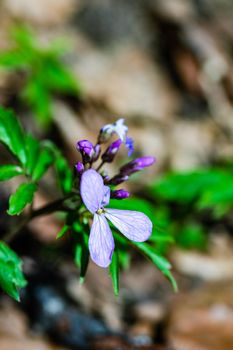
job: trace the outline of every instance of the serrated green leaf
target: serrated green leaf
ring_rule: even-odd
[[[27,156],[26,151],[24,135],[20,124],[12,111],[5,109],[0,107],[0,141],[6,145],[10,150],[20,161],[23,165],[25,165],[27,160]]]
[[[35,181],[39,181],[48,169],[50,165],[54,162],[54,157],[50,149],[42,146],[37,160],[36,165],[33,172],[32,176],[32,180]]]
[[[56,239],[58,239],[64,236],[66,233],[70,228],[68,225],[64,225],[58,233],[56,237]]]
[[[111,263],[109,267],[109,271],[111,276],[113,287],[114,293],[117,297],[119,294],[119,258],[117,249],[116,248],[113,254]]]
[[[37,189],[37,185],[33,183],[24,183],[22,184],[21,184],[13,195],[11,195],[9,202],[9,207],[8,214],[11,215],[18,215],[23,211],[26,206],[32,202],[34,195],[34,194]]]
[[[19,302],[19,288],[23,288],[27,283],[23,275],[22,270],[22,263],[20,259],[15,252],[8,247],[4,242],[0,242],[0,285],[3,290],[13,298]]]
[[[4,166],[0,166],[0,181],[3,181],[8,180],[18,175],[20,175],[24,173],[23,169],[19,166],[15,165],[2,165]]]
[[[76,246],[75,249],[75,258],[74,260],[76,264],[80,269],[80,281],[81,283],[84,281],[88,265],[89,261],[89,257],[88,240],[88,235],[84,234],[83,235],[79,237],[79,241]]]

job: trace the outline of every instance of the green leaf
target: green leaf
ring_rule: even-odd
[[[23,169],[19,166],[15,165],[2,165],[4,166],[0,166],[0,181],[3,181],[8,180],[18,175],[20,175],[24,173]]]
[[[18,49],[14,49],[5,52],[1,52],[0,55],[0,66],[2,66],[9,69],[22,69],[22,68],[27,66],[30,62],[30,56],[25,53],[26,52],[21,51]]]
[[[79,237],[79,241],[77,244],[75,248],[75,259],[74,259],[76,264],[80,269],[80,282],[82,283],[84,281],[88,265],[89,261],[89,257],[88,240],[88,236],[87,234],[83,234]]]
[[[12,111],[8,110],[5,109],[0,107],[0,141],[6,145],[10,150],[20,161],[24,166],[26,163],[27,157],[25,144],[24,135],[20,124],[15,116]]]
[[[189,223],[185,225],[179,230],[179,231],[176,238],[177,243],[182,247],[186,249],[191,249],[195,248],[201,250],[205,249],[207,246],[207,236],[205,232],[204,231],[202,226],[196,223]]]
[[[117,297],[119,294],[119,259],[118,252],[115,248],[115,250],[112,257],[112,261],[110,265],[109,270],[111,276],[113,287],[114,293]]]
[[[11,215],[19,215],[23,210],[26,206],[26,205],[31,203],[33,199],[34,194],[37,189],[37,185],[33,183],[25,183],[21,184],[13,195],[11,195],[9,203],[9,207],[8,214]]]
[[[56,239],[58,239],[64,236],[66,233],[70,228],[68,225],[64,225],[58,233],[56,237]]]
[[[60,154],[57,154],[57,157],[55,163],[55,167],[57,172],[58,178],[58,182],[64,194],[68,193],[71,191],[73,182],[73,175],[71,170],[66,159]]]
[[[60,92],[75,94],[79,93],[81,90],[80,86],[79,86],[71,73],[65,66],[62,62],[59,61],[59,57],[50,54],[44,62],[44,69],[43,71],[47,78],[46,80],[49,88],[53,91]]]
[[[139,243],[133,242],[134,247],[135,246],[149,258],[158,268],[169,280],[171,283],[175,292],[176,290],[177,292],[178,288],[176,282],[170,271],[171,267],[171,265],[167,259],[160,255],[155,252],[154,248],[145,243]]]
[[[44,146],[44,147],[42,146],[37,160],[35,168],[32,175],[32,179],[33,181],[37,181],[40,180],[45,173],[49,167],[54,161],[54,157],[51,151],[48,147]]]
[[[73,174],[71,170],[67,161],[55,144],[51,142],[47,141],[46,144],[47,147],[50,148],[54,155],[55,161],[54,163],[57,174],[58,182],[58,184],[64,194],[65,194],[69,193],[72,189],[73,183]]]
[[[26,143],[27,157],[27,161],[26,165],[27,173],[32,176],[33,173],[37,163],[39,155],[40,144],[39,143],[32,135],[28,134],[25,141]]]
[[[22,270],[22,263],[20,259],[13,250],[12,250],[4,243],[0,241],[0,285],[3,290],[9,295],[13,298],[18,301],[20,300],[19,293],[19,288],[25,287],[27,283],[23,275]]]
[[[38,71],[30,77],[27,82],[22,92],[22,96],[24,100],[31,108],[40,126],[47,128],[51,121],[52,109],[52,97],[49,92],[44,81],[40,71]]]

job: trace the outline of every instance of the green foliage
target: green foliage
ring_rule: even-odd
[[[233,173],[231,167],[222,169],[218,168],[201,169],[189,172],[180,172],[169,174],[165,176],[155,183],[150,189],[155,197],[159,197],[164,200],[171,201],[183,204],[194,204],[195,210],[211,209],[215,216],[222,216],[231,210],[233,206],[233,191],[232,187],[233,179]]]
[[[197,223],[188,223],[183,226],[183,227],[179,228],[179,230],[180,231],[176,230],[178,233],[176,237],[176,241],[178,245],[179,245],[183,248],[187,249],[198,248],[196,249],[202,250],[206,248],[207,246],[207,237],[206,233],[201,225]]]
[[[163,216],[165,225],[169,231],[169,235],[173,236],[177,244],[186,249],[206,249],[208,243],[207,234],[209,228],[201,218],[206,217],[213,221],[221,220],[232,211],[233,205],[233,167],[229,162],[221,167],[212,167],[193,171],[179,172],[173,172],[162,177],[153,184],[146,192],[150,199],[151,205],[155,207],[158,213]],[[167,244],[160,241],[160,251],[163,252],[167,250]],[[159,219],[159,215],[155,216]],[[156,234],[152,237],[156,238]]]
[[[117,297],[119,294],[119,258],[118,249],[116,248],[114,252],[112,257],[112,261],[109,268],[110,276],[111,276],[114,293]]]
[[[18,175],[19,175],[23,174],[23,170],[20,166],[14,165],[2,165],[4,166],[0,166],[0,181],[3,181],[8,180]]]
[[[88,238],[88,236],[84,230],[83,230],[82,234],[77,237],[77,243],[75,247],[75,258],[74,260],[77,266],[79,267],[80,271],[80,281],[81,283],[84,281],[88,266],[89,260]]]
[[[11,215],[18,215],[23,211],[26,206],[32,202],[34,194],[37,189],[37,185],[34,183],[25,183],[21,184],[13,195],[11,195],[9,203],[9,207],[8,214]]]
[[[26,163],[27,156],[26,152],[25,141],[21,125],[15,117],[12,111],[11,110],[7,110],[0,107],[0,141],[4,143],[9,149],[18,159],[24,166]]]
[[[25,133],[13,112],[0,107],[0,141],[6,146],[16,159],[17,165],[13,164],[9,164],[0,166],[0,181],[8,180],[14,176],[23,175],[27,178],[27,182],[20,185],[14,194],[11,195],[8,213],[11,215],[17,215],[21,213],[28,204],[32,203],[34,195],[38,186],[38,182],[45,174],[50,166],[53,165],[57,169],[58,167],[58,177],[60,186],[66,194],[71,191],[73,178],[72,173],[66,161],[63,157],[61,153],[52,142],[40,142],[30,135]]]
[[[25,72],[25,84],[21,92],[21,96],[25,102],[32,110],[38,122],[42,126],[47,127],[51,121],[52,113],[52,107],[53,97],[57,94],[66,94],[78,96],[81,94],[81,88],[79,82],[75,80],[72,74],[61,59],[61,55],[65,51],[55,43],[50,43],[48,47],[42,47],[33,33],[25,27],[20,27],[13,29],[11,34],[12,44],[12,48],[7,51],[0,53],[0,66],[7,69]]]
[[[0,285],[3,290],[9,295],[13,298],[18,301],[20,300],[19,293],[19,289],[26,286],[26,281],[23,275],[22,270],[22,263],[20,259],[15,252],[10,249],[4,242],[0,242]]]
[[[49,142],[47,142],[47,146],[49,147],[53,154],[55,160],[54,164],[57,175],[57,177],[58,185],[64,194],[66,194],[70,192],[72,188],[73,182],[73,175],[72,171],[69,166],[67,161],[63,156],[60,150],[53,143]]]

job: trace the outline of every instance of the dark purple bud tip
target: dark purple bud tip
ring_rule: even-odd
[[[78,142],[77,143],[77,149],[82,155],[85,160],[86,161],[90,160],[93,156],[95,153],[94,147],[93,146],[91,142],[87,140],[82,140]]]
[[[118,185],[128,180],[129,177],[124,175],[118,174],[117,175],[113,177],[113,178],[108,181],[108,184],[113,185]]]
[[[102,156],[102,160],[105,162],[112,162],[118,152],[120,147],[122,143],[121,139],[117,139],[119,140],[114,141],[107,149]]]
[[[130,195],[131,194],[127,191],[123,189],[119,189],[119,190],[112,191],[111,194],[111,198],[117,199],[121,200],[119,199],[124,199],[129,197]]]
[[[120,173],[123,175],[128,175],[128,176],[136,172],[141,170],[154,164],[156,160],[154,157],[148,156],[144,156],[146,157],[141,157],[134,160],[126,164],[122,167],[120,169]]]
[[[84,170],[84,166],[82,162],[77,162],[79,163],[75,164],[75,167],[79,175],[80,174],[81,175],[82,174]]]

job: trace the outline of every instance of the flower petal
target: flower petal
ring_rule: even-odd
[[[91,213],[95,213],[101,206],[103,201],[106,190],[104,190],[104,185],[103,180],[100,174],[98,173],[93,169],[88,169],[82,174],[80,187],[80,191],[82,199],[84,203],[87,208]]]
[[[148,239],[151,234],[152,230],[152,223],[148,217],[144,214],[140,212],[135,211],[125,210],[111,209],[107,208],[105,213],[105,217],[109,219],[119,231],[129,239],[138,242],[142,242]]]
[[[106,186],[104,186],[104,197],[102,201],[101,205],[104,206],[108,205],[110,200],[110,187]]]
[[[114,249],[114,242],[111,230],[106,219],[103,215],[95,214],[91,231],[89,239],[89,245],[90,255],[92,259],[98,266],[103,267],[107,267],[111,262],[112,256]]]

